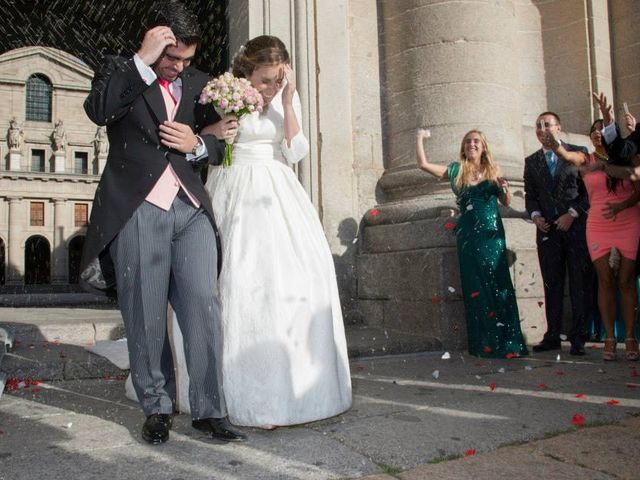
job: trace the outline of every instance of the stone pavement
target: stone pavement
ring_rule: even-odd
[[[208,440],[190,427],[189,417],[178,415],[168,444],[150,447],[139,438],[143,417],[137,405],[124,398],[124,372],[84,350],[84,345],[103,337],[118,336],[118,315],[114,310],[54,309],[0,309],[0,325],[9,325],[19,343],[6,355],[1,368],[18,381],[28,378],[41,380],[37,385],[14,384],[0,398],[0,480],[45,478],[56,479],[110,479],[114,478],[161,479],[382,479],[537,478],[592,479],[640,478],[637,457],[640,446],[640,366],[623,360],[602,363],[599,348],[589,348],[587,356],[577,359],[564,352],[551,352],[513,360],[483,360],[453,351],[447,360],[438,352],[351,358],[354,393],[353,409],[333,419],[268,432],[246,428],[250,440],[244,444],[220,444]],[[366,344],[367,336],[376,336],[374,353],[400,350],[395,341],[403,338],[390,332],[349,328],[349,342]],[[373,353],[360,346],[355,353]]]

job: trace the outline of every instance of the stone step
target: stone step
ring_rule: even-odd
[[[13,348],[5,355],[0,368],[9,378],[48,380],[66,380],[90,378],[121,377],[127,374],[104,358],[89,352],[84,348],[102,340],[114,340],[124,337],[124,330],[119,310],[65,309],[0,309],[0,328],[6,329]],[[361,325],[346,325],[346,332],[349,358],[353,358],[441,350],[443,346],[438,339],[406,333],[390,329],[368,327]]]

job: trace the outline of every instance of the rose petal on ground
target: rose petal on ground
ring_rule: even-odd
[[[578,394],[577,393],[576,398],[582,399],[586,397],[586,395],[584,394]]]
[[[495,383],[491,383],[490,385],[489,383],[489,387],[490,391],[494,391],[496,387],[496,384]]]
[[[439,297],[435,296],[434,295],[431,299],[432,304],[438,304],[440,300]]]
[[[380,214],[379,210],[374,208],[369,211],[369,215],[372,216],[376,216]]]
[[[541,389],[545,389],[547,388],[546,384],[542,383],[537,385],[539,386],[538,387]]]
[[[449,230],[453,230],[455,227],[456,226],[455,223],[454,223],[449,222],[444,225],[445,229]]]
[[[613,406],[618,405],[620,403],[619,401],[614,399],[611,399],[607,401],[607,404]]]
[[[473,449],[468,449],[464,454],[465,458],[466,457],[472,456],[476,454],[476,451]]]
[[[492,348],[488,345],[483,347],[483,351],[486,353],[490,353],[492,352]]]
[[[574,414],[574,415],[572,418],[572,423],[577,426],[583,426],[586,422],[586,420],[584,416],[580,414]]]

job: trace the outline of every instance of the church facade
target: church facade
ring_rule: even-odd
[[[51,291],[65,291],[77,283],[80,257],[93,197],[106,157],[106,135],[86,117],[82,105],[90,87],[93,71],[73,56],[60,50],[47,47],[24,47],[0,54],[0,93],[5,100],[0,107],[0,160],[0,287],[8,292],[42,288]]]

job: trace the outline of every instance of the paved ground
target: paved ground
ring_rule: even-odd
[[[75,309],[40,310],[0,309],[0,321],[21,334],[20,343],[5,357],[2,367],[12,379],[39,378],[42,383],[6,392],[0,399],[0,479],[109,479],[113,478],[162,479],[379,479],[540,478],[591,479],[640,478],[637,457],[640,445],[640,366],[622,360],[604,364],[597,348],[588,348],[588,355],[577,362],[564,351],[537,355],[524,359],[486,361],[451,351],[449,360],[440,352],[353,358],[351,363],[355,402],[352,410],[334,419],[268,432],[248,428],[249,442],[239,445],[219,444],[208,440],[191,428],[187,416],[178,415],[169,443],[155,448],[142,442],[139,433],[143,417],[137,405],[124,398],[123,372],[83,350],[84,344],[113,334],[119,319]],[[350,329],[350,340],[374,335],[378,351],[399,349],[392,341],[401,336],[370,330]]]

